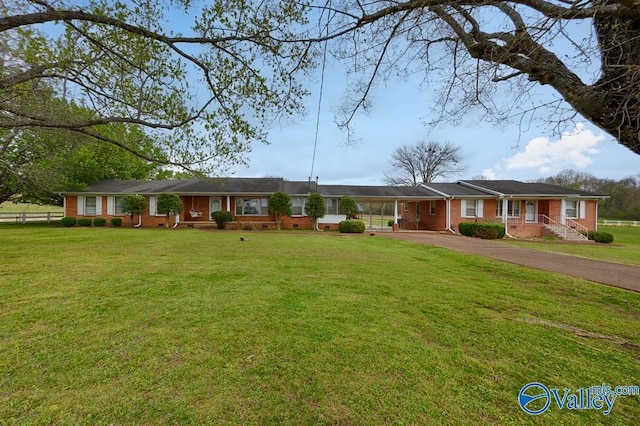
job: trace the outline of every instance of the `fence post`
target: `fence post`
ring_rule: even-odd
[[[22,212],[22,224],[26,224],[26,212]]]
[[[51,221],[51,212],[48,211],[47,214],[47,223],[50,223]]]

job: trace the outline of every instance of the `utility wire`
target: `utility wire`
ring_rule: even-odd
[[[313,179],[318,138],[320,121],[321,109],[323,94],[324,79],[326,64],[327,49],[328,41],[325,39],[324,44],[322,59],[321,77],[320,86],[320,90],[318,104],[318,108],[317,112],[315,133],[313,154],[312,158],[311,171],[308,179]],[[326,32],[328,37],[329,31],[329,25],[330,19],[329,12],[327,12],[327,21]],[[331,8],[331,1],[329,1],[329,11]]]

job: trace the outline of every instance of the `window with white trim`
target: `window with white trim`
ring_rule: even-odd
[[[420,218],[420,202],[416,202],[415,216],[418,221]]]
[[[304,214],[304,208],[306,199],[304,198],[292,198],[292,216],[303,216]]]
[[[464,200],[464,198],[461,202],[461,216],[464,217],[474,218],[477,217],[483,217],[483,200],[478,200],[470,199]]]
[[[437,201],[435,200],[430,200],[430,215],[436,215],[436,205]]]
[[[565,216],[568,218],[578,218],[579,216],[579,204],[577,200],[566,200],[565,203]]]
[[[125,197],[119,196],[115,196],[114,199],[114,214],[117,215],[124,215],[124,213],[122,209],[123,207],[123,198]]]
[[[327,198],[326,201],[326,214],[329,215],[336,215],[340,214],[339,211],[339,199],[337,198]]]
[[[86,215],[96,215],[97,213],[97,205],[96,196],[85,196],[84,213]]]
[[[521,200],[507,200],[507,217],[520,217],[521,213]],[[503,217],[503,204],[504,206],[503,200],[497,200],[496,213],[496,217]]]
[[[239,216],[245,215],[264,216],[268,216],[268,198],[236,198],[236,215]]]
[[[466,200],[466,205],[464,213],[465,217],[476,217],[477,211],[477,200]]]

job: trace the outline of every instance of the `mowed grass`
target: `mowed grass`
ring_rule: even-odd
[[[0,228],[0,423],[7,424],[346,424],[361,425],[400,424],[640,424],[640,404],[637,396],[619,396],[609,417],[596,410],[561,410],[554,406],[538,417],[529,416],[517,404],[519,390],[533,380],[554,388],[575,390],[594,385],[640,385],[640,294],[436,248],[369,235],[343,236],[333,233],[252,232],[4,226]]]
[[[505,239],[503,242],[521,247],[539,250],[566,254],[593,259],[625,264],[640,266],[640,227],[608,226],[599,225],[598,230],[611,233],[614,237],[614,242],[610,244],[579,244],[562,241],[547,241],[541,242],[509,240]]]

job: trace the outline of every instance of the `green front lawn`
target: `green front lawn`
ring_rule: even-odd
[[[371,424],[483,424],[487,423],[610,424],[640,424],[640,404],[637,396],[619,396],[609,417],[592,410],[561,410],[554,406],[536,418],[522,412],[516,400],[522,386],[534,380],[560,390],[600,385],[640,385],[640,294],[437,248],[368,235],[344,236],[333,233],[220,231],[2,226],[0,235],[0,423],[17,424]]]
[[[614,237],[614,242],[610,244],[578,244],[562,241],[545,241],[541,242],[529,241],[521,241],[505,239],[503,242],[525,248],[567,254],[582,257],[618,263],[640,266],[640,227],[606,226],[599,226],[598,230],[604,232],[610,232]]]

